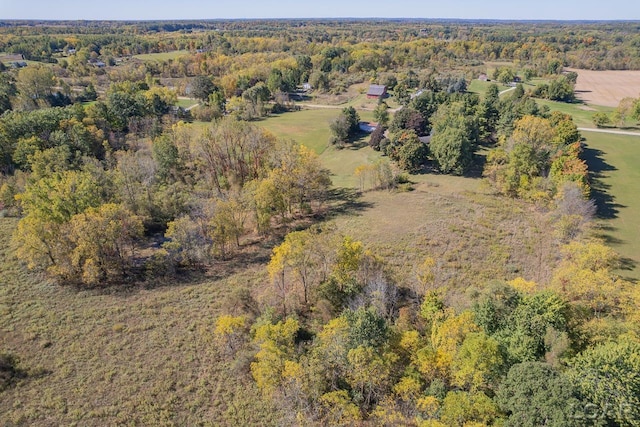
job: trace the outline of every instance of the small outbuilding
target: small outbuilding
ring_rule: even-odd
[[[387,95],[387,90],[385,85],[372,85],[371,84],[367,93],[367,98],[374,99],[381,99],[386,97]]]
[[[376,129],[378,125],[377,123],[369,122],[359,122],[359,128],[362,132],[371,133]]]

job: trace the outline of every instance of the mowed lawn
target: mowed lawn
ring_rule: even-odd
[[[368,136],[364,136],[352,145],[348,145],[344,148],[336,148],[329,143],[330,133],[329,123],[340,114],[340,109],[328,109],[311,109],[285,113],[280,115],[275,115],[258,122],[257,125],[266,129],[281,138],[292,139],[315,151],[325,166],[331,171],[333,184],[337,187],[357,187],[358,181],[354,174],[355,168],[360,165],[370,163],[380,158],[379,154],[367,146]],[[362,119],[369,120],[369,115],[360,113]]]
[[[602,235],[620,254],[631,262],[631,270],[626,269],[619,272],[624,276],[640,280],[640,269],[637,264],[640,263],[640,180],[640,137],[597,133],[593,132],[583,132],[586,142],[585,156],[593,176],[594,198],[598,201],[601,230]]]
[[[179,98],[176,104],[178,106],[186,109],[187,108],[191,107],[198,104],[199,102],[198,100],[190,98],[188,99],[183,98]]]
[[[176,51],[146,54],[134,55],[134,58],[144,61],[161,61],[174,60],[182,56],[188,55],[190,52],[187,50],[180,50]]]
[[[581,103],[567,103],[540,99],[536,99],[537,103],[542,106],[548,106],[551,111],[559,111],[570,115],[573,117],[574,121],[578,127],[595,128],[593,121],[593,115],[598,112],[603,112],[609,114],[615,109],[610,107],[593,105],[589,105]],[[631,121],[628,122],[631,126]]]

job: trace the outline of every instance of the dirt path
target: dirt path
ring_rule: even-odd
[[[315,104],[308,104],[304,103],[306,104],[295,104],[301,107],[317,108],[324,109],[341,109],[345,108],[345,106],[335,105]]]
[[[316,104],[298,103],[297,106],[302,107],[314,108],[323,109],[338,109],[342,110],[349,105],[336,105]],[[390,113],[395,113],[403,107],[393,108],[393,109],[389,108],[387,111]],[[374,109],[366,108],[356,108],[359,110],[370,111],[374,111]]]

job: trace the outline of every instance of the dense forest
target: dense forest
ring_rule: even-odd
[[[594,219],[597,211],[581,133],[570,114],[552,110],[540,100],[574,103],[577,74],[566,67],[600,70],[640,70],[639,23],[492,22],[392,20],[275,20],[271,21],[73,22],[4,21],[0,26],[0,217],[6,231],[2,278],[10,267],[75,298],[145,292],[212,281],[225,298],[222,308],[202,326],[212,364],[227,370],[191,386],[206,388],[230,375],[254,393],[239,401],[269,414],[262,421],[234,419],[239,424],[315,425],[524,426],[640,426],[640,296],[635,283],[617,274],[624,260],[597,235]],[[393,249],[367,244],[368,236],[346,233],[335,225],[335,218],[354,213],[363,194],[393,194],[400,202],[411,194],[416,176],[482,179],[483,191],[452,196],[435,209],[444,210],[463,196],[472,200],[470,236],[508,241],[512,252],[486,242],[486,252],[471,252],[458,240],[447,256],[433,253],[406,261]],[[262,127],[271,118],[296,114],[306,100],[343,96],[358,84],[384,84],[390,96],[376,100],[373,110],[340,104],[326,127],[331,137],[320,143],[336,157],[365,149],[372,160],[354,169],[360,188],[337,187],[333,173],[313,148]],[[0,419],[6,425],[41,425],[83,420],[94,426],[108,414],[74,413],[54,422],[35,410],[22,412],[18,391],[30,383],[47,382],[47,373],[25,363],[20,346],[0,343],[0,397],[11,396],[12,419]],[[209,405],[198,397],[190,415],[163,408],[162,421],[137,418],[136,408],[108,421],[176,425],[191,423],[232,424],[231,418],[209,418],[198,410]],[[599,125],[640,118],[640,99],[627,99],[610,115],[598,112]],[[257,277],[252,285],[228,290],[222,277],[239,271]],[[3,334],[19,330],[12,321],[18,302],[1,306]],[[518,257],[536,258],[539,274],[534,281]],[[376,126],[370,135],[360,130],[361,114],[372,115]],[[480,94],[469,87],[481,74],[487,82]],[[453,223],[446,223],[443,234],[462,233]],[[540,224],[527,226],[522,217],[542,218]],[[390,214],[377,222],[401,221]]]

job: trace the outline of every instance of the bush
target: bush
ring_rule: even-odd
[[[193,117],[198,121],[206,122],[210,122],[218,118],[222,117],[222,113],[220,111],[217,107],[202,105],[192,110],[190,110]]]
[[[593,116],[592,120],[595,126],[599,128],[604,127],[611,124],[612,122],[610,116],[603,112],[598,112],[593,115]]]

